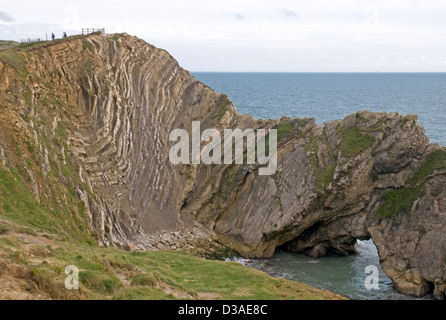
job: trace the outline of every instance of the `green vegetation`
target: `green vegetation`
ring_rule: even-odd
[[[35,42],[23,43],[18,46],[19,49],[28,49],[33,47],[37,47],[46,43],[48,42],[46,41],[37,41]]]
[[[17,46],[19,42],[11,41],[0,40],[0,50],[3,50],[8,48]]]
[[[376,218],[382,219],[385,218],[390,218],[396,220],[398,213],[403,209],[410,217],[411,207],[414,201],[424,195],[426,191],[425,186],[420,186],[416,188],[401,187],[401,189],[393,190],[388,191],[381,196],[381,199],[385,201],[383,202],[374,214]]]
[[[277,129],[277,141],[279,141],[284,137],[288,135],[293,129],[293,127],[289,122],[281,121],[278,126],[273,129]]]
[[[37,202],[33,195],[23,181],[19,171],[12,169],[10,170],[0,170],[0,202],[3,206],[5,216],[12,222],[16,223],[21,226],[22,229],[33,228],[37,227],[41,230],[57,233],[57,224],[46,211],[44,207]]]
[[[214,299],[337,299],[341,297],[327,291],[322,291],[297,282],[273,278],[262,272],[246,267],[234,262],[209,260],[192,256],[186,252],[174,251],[127,252],[114,248],[102,248],[64,241],[57,243],[57,247],[44,247],[28,241],[19,240],[10,235],[0,235],[0,259],[8,259],[15,269],[29,272],[30,278],[28,283],[30,292],[46,295],[53,299],[81,298],[82,299],[197,299],[201,298]],[[69,265],[75,265],[79,270],[79,290],[64,290],[65,267]]]
[[[27,173],[22,170],[17,170],[12,168],[9,170],[0,170],[0,202],[4,213],[3,217],[7,219],[10,224],[9,228],[16,231],[28,233],[45,232],[56,234],[63,237],[69,237],[85,243],[93,243],[92,237],[85,214],[85,212],[80,212],[79,200],[72,188],[67,188],[72,191],[63,194],[62,188],[57,188],[55,184],[51,189],[53,196],[52,201],[45,199],[37,200],[26,184],[27,179],[22,178]]]
[[[3,63],[8,64],[14,68],[19,74],[23,75],[28,73],[27,69],[26,68],[26,59],[21,55],[19,50],[15,48],[9,48],[4,50],[0,51],[0,59]]]
[[[411,185],[415,185],[419,182],[425,177],[431,174],[436,170],[446,169],[446,152],[443,150],[436,150],[427,155],[427,156],[423,163],[419,167],[408,180],[407,183]]]
[[[114,35],[111,39],[115,42],[117,47],[119,48],[120,46],[119,37],[118,35]]]
[[[223,94],[222,94],[216,102],[218,111],[217,114],[212,117],[213,119],[218,118],[216,119],[221,120],[225,114],[229,109],[229,105],[233,103],[232,102],[228,97],[227,95]]]
[[[33,152],[34,151],[36,147],[33,141],[29,136],[25,136],[25,142],[27,146],[27,148],[29,152]]]
[[[132,278],[131,283],[132,286],[146,286],[151,287],[155,286],[156,282],[160,281],[155,276],[146,274],[147,273],[141,273],[139,274],[138,274]]]
[[[217,116],[218,120],[221,120],[226,112],[227,110],[228,112],[228,107],[226,106],[221,106],[220,109],[219,108],[216,118]]]
[[[364,151],[371,146],[375,139],[373,135],[366,133],[361,132],[359,128],[355,126],[356,127],[350,128],[342,128],[341,131],[342,139],[340,145],[342,154],[347,157],[354,157]]]
[[[278,125],[272,128],[277,130],[277,142],[281,141],[280,140],[291,132],[292,132],[293,128],[291,124],[289,122],[281,121]],[[263,149],[266,155],[270,149],[269,148],[269,139],[270,135],[268,133],[265,137],[264,141],[264,145]],[[259,156],[258,145],[259,144],[255,144],[254,151],[256,156]],[[243,161],[247,161],[247,153],[245,153]],[[260,145],[263,146],[263,144]],[[252,151],[247,151],[250,152]]]
[[[322,190],[329,185],[333,178],[334,173],[336,166],[336,161],[334,160],[333,151],[323,135],[317,136],[311,136],[309,143],[305,147],[305,151],[310,153],[309,157],[310,163],[314,169],[318,182],[318,189]],[[325,166],[321,166],[317,153],[319,143],[320,144],[324,144],[327,146],[327,150],[332,160],[331,164]]]
[[[88,40],[84,40],[82,44],[82,47],[84,51],[87,50],[92,51],[93,49],[93,45]]]
[[[61,99],[59,95],[58,95],[51,89],[49,89],[44,95],[42,100],[40,101],[42,105],[42,106],[57,105],[61,106],[61,107],[65,106],[65,102]],[[53,84],[49,85],[51,87],[52,85]]]
[[[356,114],[355,112],[355,118],[358,123],[365,122],[369,121],[367,120],[369,119],[365,118],[361,112],[357,112]]]
[[[316,174],[318,178],[318,189],[320,189],[321,190],[329,185],[333,178],[334,173],[336,166],[336,162],[332,162],[334,163],[328,166],[324,169],[323,170],[319,169],[316,170]]]
[[[58,125],[56,129],[55,130],[56,136],[63,140],[65,140],[68,138],[67,125],[64,121],[58,121],[57,123]]]

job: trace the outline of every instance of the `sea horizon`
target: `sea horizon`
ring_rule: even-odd
[[[187,70],[191,73],[239,73],[262,74],[446,74],[446,71],[374,71],[376,72],[370,71],[193,71]]]

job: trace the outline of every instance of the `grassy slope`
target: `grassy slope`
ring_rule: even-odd
[[[113,248],[101,248],[93,245],[83,244],[67,240],[56,241],[49,235],[31,235],[6,232],[0,236],[0,298],[5,299],[11,298],[78,299],[337,299],[342,298],[328,291],[322,291],[300,283],[271,277],[262,272],[246,267],[234,262],[207,260],[193,256],[185,252],[175,251],[128,252]],[[65,269],[69,264],[79,267],[80,290],[68,290],[64,289]]]
[[[327,291],[321,291],[299,283],[270,277],[263,273],[232,262],[205,260],[184,252],[148,252],[144,253],[128,252],[113,248],[102,248],[97,245],[97,236],[90,227],[83,203],[78,197],[76,189],[89,190],[79,178],[77,164],[70,158],[66,141],[70,124],[60,120],[53,136],[44,131],[56,115],[63,118],[64,112],[70,112],[64,102],[57,99],[57,92],[52,91],[51,76],[46,74],[44,97],[56,97],[35,102],[37,113],[34,117],[39,145],[35,144],[25,130],[17,130],[11,126],[19,116],[15,111],[17,99],[23,99],[27,105],[31,103],[27,86],[28,76],[38,79],[27,66],[27,60],[33,53],[27,50],[32,47],[46,45],[39,43],[0,51],[0,60],[12,66],[16,72],[16,79],[0,99],[0,142],[7,147],[6,157],[0,161],[0,299],[203,299],[337,299],[341,297]],[[64,288],[65,268],[69,265],[76,265],[80,271],[80,289],[68,291]],[[47,148],[50,167],[47,173],[42,172],[42,147]],[[33,192],[33,185],[39,185],[38,193]],[[48,109],[48,105],[56,106]]]

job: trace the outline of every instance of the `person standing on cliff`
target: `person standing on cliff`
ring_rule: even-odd
[[[52,37],[51,35],[53,42],[55,40],[55,36],[53,32],[52,35]]]

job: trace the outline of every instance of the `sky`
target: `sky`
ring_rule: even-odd
[[[177,59],[182,67],[190,71],[247,72],[446,72],[446,0],[305,0],[226,0],[222,1],[202,0],[112,1],[93,0],[83,1],[13,1],[1,0],[0,13],[0,40],[18,40],[26,38],[45,38],[53,32],[60,38],[65,31],[69,35],[81,33],[81,28],[105,28],[107,33],[128,33],[166,50]]]

